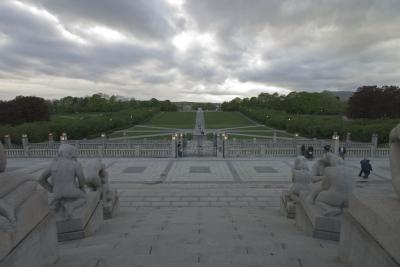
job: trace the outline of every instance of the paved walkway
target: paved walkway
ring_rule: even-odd
[[[105,221],[101,229],[93,236],[85,239],[60,243],[60,258],[56,265],[60,267],[73,266],[91,267],[114,266],[289,266],[303,267],[308,266],[342,266],[337,259],[337,242],[318,240],[307,236],[295,226],[294,221],[285,218],[278,213],[280,191],[290,186],[290,168],[294,158],[270,159],[240,159],[218,160],[214,158],[197,159],[103,159],[108,166],[112,187],[117,188],[120,194],[121,208],[115,219]],[[367,183],[357,178],[359,159],[345,162],[353,169],[353,177],[357,182],[357,187],[380,187],[387,186],[391,180],[388,160],[372,160],[374,171]],[[51,160],[48,159],[9,159],[8,166],[10,171],[23,171],[38,176]],[[88,160],[80,159],[84,166]]]

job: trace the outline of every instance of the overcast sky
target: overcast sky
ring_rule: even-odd
[[[353,90],[362,84],[399,85],[400,69],[400,0],[177,0],[0,0],[0,100],[9,99],[19,95],[35,95],[47,98],[58,98],[69,95],[82,96],[99,92],[143,99],[157,98],[162,99],[217,102],[238,97],[255,96],[261,92],[272,92],[285,93],[292,91]]]

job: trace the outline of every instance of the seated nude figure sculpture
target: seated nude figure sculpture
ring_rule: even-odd
[[[60,215],[67,220],[71,219],[74,211],[75,210],[85,205],[87,200],[86,197],[86,193],[84,189],[85,180],[81,164],[77,161],[76,157],[77,151],[75,147],[68,144],[62,144],[59,148],[58,156],[42,174],[39,180],[39,182],[43,187],[54,195],[54,198],[51,204],[57,214]],[[52,180],[49,182],[49,177]]]
[[[389,135],[390,149],[390,164],[392,179],[392,183],[397,194],[400,198],[400,124],[399,124],[394,128],[393,128]]]
[[[353,188],[353,181],[351,177],[349,168],[345,167],[342,159],[330,152],[326,152],[321,158],[320,162],[324,163],[326,167],[323,170],[323,174],[321,182],[316,183],[316,185],[307,197],[309,203],[314,204],[322,209],[325,216],[334,216],[339,214],[342,212],[343,208],[348,206],[348,197]]]
[[[87,164],[85,173],[86,185],[91,189],[94,191],[100,191],[100,199],[101,199],[106,202],[111,200],[110,193],[110,188],[108,178],[108,173],[107,173],[105,164],[101,162],[101,160],[97,159],[91,161]]]
[[[304,156],[298,156],[295,160],[293,169],[292,170],[292,180],[293,184],[289,191],[290,193],[290,199],[297,201],[301,191],[308,191],[310,190],[310,186],[311,180],[309,169],[307,163],[307,161]]]

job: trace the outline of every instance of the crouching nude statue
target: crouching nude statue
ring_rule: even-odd
[[[75,210],[85,205],[87,201],[87,197],[84,188],[85,180],[81,164],[77,161],[76,157],[77,151],[75,147],[67,144],[62,144],[59,148],[58,157],[55,158],[48,168],[44,171],[39,180],[40,184],[47,190],[53,194],[54,198],[50,204],[54,208],[55,212],[63,218],[67,220],[70,220]],[[48,181],[51,176],[51,182]]]
[[[100,191],[100,198],[103,204],[103,211],[104,219],[109,219],[113,217],[117,210],[119,205],[119,200],[117,190],[111,189],[109,184],[108,177],[108,173],[105,164],[101,160],[97,159],[88,162],[86,166],[85,171],[86,185],[93,191]]]
[[[100,199],[101,199],[105,202],[110,201],[111,199],[110,192],[110,188],[108,178],[108,173],[107,173],[105,164],[100,161],[102,160],[97,159],[89,162],[86,167],[85,170],[86,185],[91,189],[94,191],[100,191]]]
[[[325,216],[335,216],[340,214],[344,208],[348,206],[348,198],[350,193],[353,189],[353,181],[351,177],[351,170],[343,165],[344,163],[342,159],[330,152],[326,152],[322,157],[317,164],[324,164],[325,167],[320,169],[323,173],[322,177],[320,182],[316,183],[313,189],[307,197],[309,203],[314,204],[322,209]]]
[[[290,197],[291,199],[296,201],[300,195],[301,190],[302,191],[306,191],[306,192],[310,190],[311,179],[309,169],[307,164],[307,160],[302,156],[300,156],[295,159],[294,166],[292,170],[292,180],[293,184],[289,191],[290,193]]]

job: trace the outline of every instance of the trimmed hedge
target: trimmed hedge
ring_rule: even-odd
[[[345,140],[347,132],[350,132],[352,140],[356,141],[369,142],[373,133],[378,133],[379,143],[388,143],[388,136],[392,128],[396,126],[400,121],[400,119],[391,119],[363,120],[345,121],[338,115],[327,116],[321,115],[296,115],[287,113],[284,111],[279,111],[263,108],[253,108],[243,107],[239,110],[244,114],[258,122],[277,129],[285,130],[291,133],[298,133],[303,136],[311,138],[316,138],[331,139],[333,132],[338,132],[341,140]]]
[[[127,128],[144,121],[148,119],[160,110],[157,108],[138,108],[136,109],[128,109],[117,112],[103,113],[91,113],[67,115],[56,115],[52,117],[50,121],[37,122],[33,123],[26,123],[14,126],[6,125],[0,127],[0,136],[2,140],[5,134],[9,134],[13,143],[21,144],[21,134],[27,134],[30,142],[40,142],[48,140],[48,133],[53,133],[54,138],[57,139],[63,132],[67,133],[69,139],[80,139],[100,136],[102,132],[108,133],[117,129]]]

